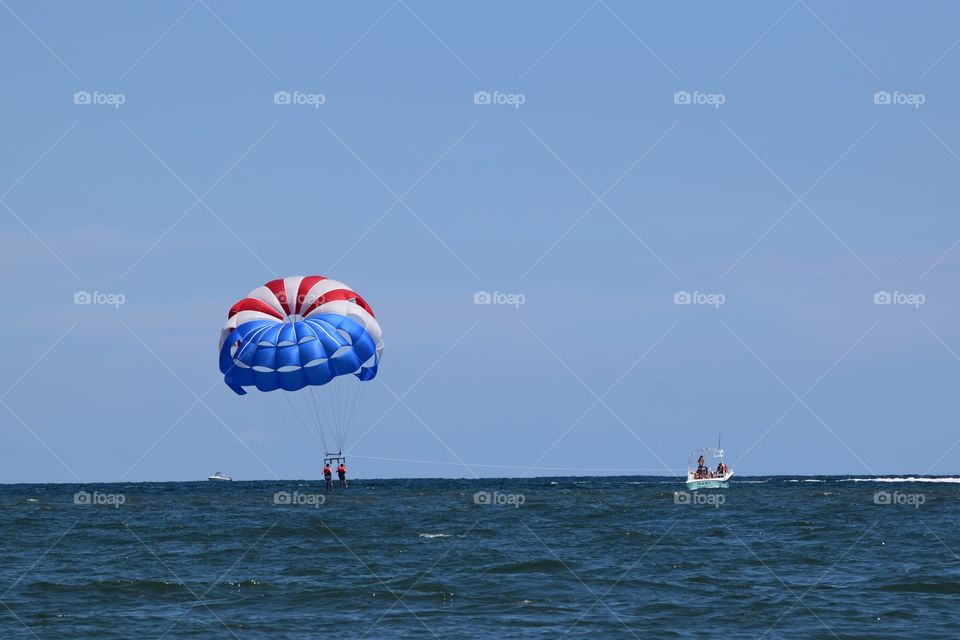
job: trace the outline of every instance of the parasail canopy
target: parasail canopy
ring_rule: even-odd
[[[372,380],[377,373],[383,349],[382,332],[371,307],[364,299],[344,283],[321,276],[294,276],[271,281],[255,289],[231,307],[220,335],[219,366],[226,384],[238,394],[245,395],[248,390],[259,392],[287,391],[307,396],[307,419],[290,404],[297,422],[313,424],[325,450],[330,437],[341,450],[349,422],[356,410],[357,389],[352,390],[351,411],[346,411],[341,383],[331,384],[342,378],[356,378],[355,383]],[[324,424],[329,428],[325,439]]]

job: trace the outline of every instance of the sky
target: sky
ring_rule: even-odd
[[[954,3],[780,1],[739,3],[523,2],[448,3],[412,0],[258,5],[205,0],[144,4],[0,1],[0,6],[0,263],[5,334],[0,379],[0,483],[198,480],[219,469],[239,480],[318,477],[322,450],[286,416],[225,386],[217,365],[217,339],[229,307],[252,289],[279,276],[321,274],[347,282],[371,304],[384,331],[385,351],[379,375],[366,385],[345,449],[354,478],[683,474],[689,449],[722,443],[737,474],[957,474],[958,442],[960,216],[959,7]]]

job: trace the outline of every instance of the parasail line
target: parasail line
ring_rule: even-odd
[[[510,465],[479,463],[468,463],[470,467],[504,469],[526,469],[550,471],[573,471],[596,472],[612,472],[616,471],[631,472],[645,472],[664,471],[664,467],[642,468],[632,468],[628,467],[618,468],[557,467],[540,466],[532,467],[525,465]],[[462,466],[460,462],[413,459],[393,457],[364,455],[350,453],[351,457],[359,459],[378,460],[392,462],[404,462],[420,464],[428,464],[446,466]],[[678,472],[685,471],[685,468],[667,469]]]

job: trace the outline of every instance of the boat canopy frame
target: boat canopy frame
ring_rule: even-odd
[[[718,459],[721,463],[724,462],[724,451],[722,448],[708,447],[691,450],[688,457],[688,472],[694,471],[696,467],[693,464],[695,460],[698,460],[700,455],[703,455],[705,459],[711,458],[714,459]],[[712,465],[707,464],[708,468]]]

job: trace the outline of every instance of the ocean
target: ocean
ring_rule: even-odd
[[[0,485],[0,635],[1,639],[222,638],[724,638],[957,638],[960,627],[960,479],[735,478],[729,490],[689,494],[675,477],[563,478],[456,480],[354,480],[348,488],[324,495],[322,481]]]

